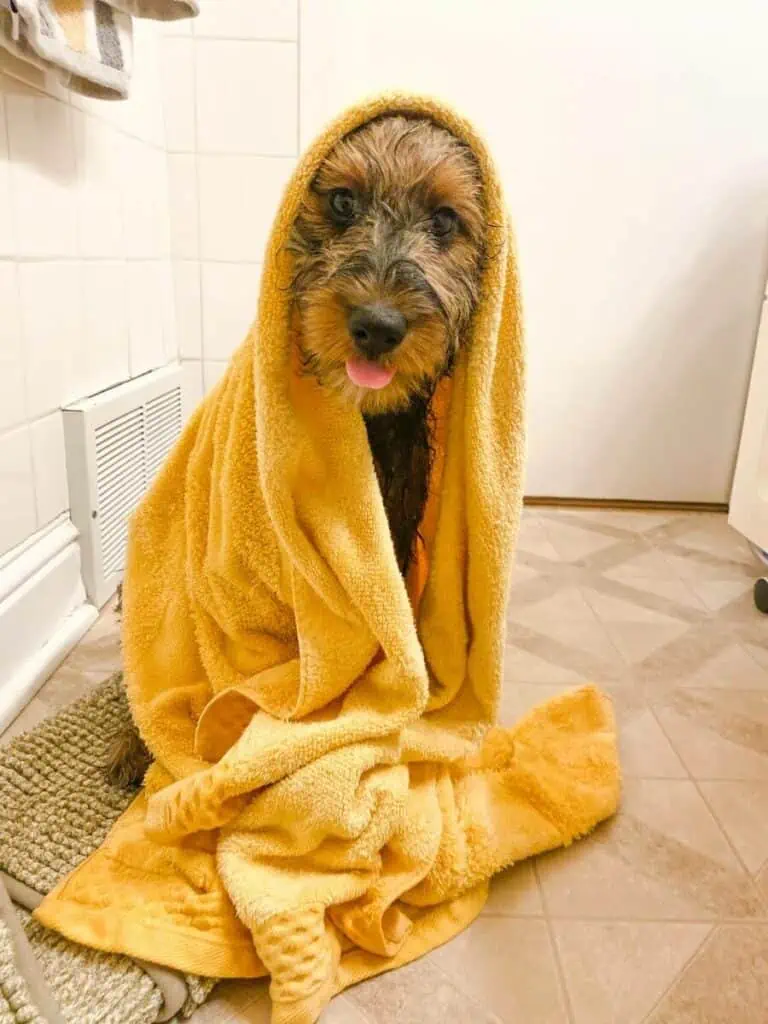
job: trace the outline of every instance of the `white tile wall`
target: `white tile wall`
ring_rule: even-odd
[[[16,265],[12,262],[0,262],[0,346],[0,432],[26,420],[26,406],[19,292]]]
[[[177,359],[179,355],[179,350],[176,321],[175,296],[175,284],[172,263],[168,260],[161,260],[157,266],[158,280],[161,308],[161,318],[163,333],[163,357],[161,362],[166,363]]]
[[[173,261],[176,322],[179,350],[182,359],[202,359],[202,349],[200,264],[196,261]]]
[[[68,503],[61,438],[60,405],[182,355],[187,409],[221,376],[256,312],[260,261],[275,211],[297,155],[298,0],[206,0],[196,24],[136,22],[134,79],[130,101],[111,103],[67,93],[56,80],[0,52],[0,365],[0,555],[65,509]]]
[[[199,228],[198,205],[197,160],[193,154],[171,154],[168,158],[170,201],[171,253],[175,259],[192,260],[199,258]]]
[[[217,40],[202,39],[195,42],[196,78],[197,143],[200,153],[237,153],[282,156],[295,154],[297,146],[297,49],[295,45],[276,42]]]
[[[161,41],[162,65],[163,106],[166,130],[166,145],[169,152],[193,152],[195,148],[195,59],[194,40],[190,37],[166,37]]]
[[[105,117],[122,130],[159,149],[164,149],[165,137],[160,66],[160,48],[161,34],[156,23],[135,18],[133,27],[134,49],[133,57],[134,71],[132,78],[129,102],[115,102],[91,101],[87,109],[95,109],[99,116]]]
[[[185,38],[193,35],[193,22],[188,19],[181,19],[160,24],[160,28],[161,34],[165,37],[181,37]]]
[[[15,90],[23,92],[31,90],[56,96],[61,94],[61,88],[59,83],[54,83],[52,74],[47,74],[40,69],[14,56],[4,49],[0,48],[0,73],[4,78],[7,92],[7,83],[12,82]]]
[[[129,321],[127,287],[127,265],[125,261],[91,261],[82,264],[85,356],[83,367],[77,376],[79,388],[86,394],[93,394],[130,378],[129,333]]]
[[[159,261],[135,261],[128,264],[127,297],[130,350],[129,363],[131,376],[136,376],[164,363],[163,300]]]
[[[50,522],[69,508],[69,500],[66,467],[62,413],[58,411],[33,423],[30,428],[37,525],[42,526]]]
[[[88,372],[83,310],[83,267],[76,259],[55,261],[23,262],[18,264],[21,306],[22,340],[26,386],[27,414],[31,420],[53,411],[78,396],[79,374]],[[88,394],[86,385],[81,394]]]
[[[261,268],[260,264],[240,263],[220,263],[204,262],[202,266],[203,353],[206,360],[227,360],[244,338],[255,317]]]
[[[0,257],[9,256],[15,252],[14,218],[8,214],[11,209],[11,197],[10,182],[11,172],[9,160],[8,131],[4,97],[0,92],[0,208],[4,213],[0,218]]]
[[[122,167],[122,189],[126,236],[126,256],[130,258],[159,258],[168,257],[170,250],[169,187],[168,168],[165,152],[128,137],[121,142],[124,152]]]
[[[36,515],[29,426],[24,426],[0,435],[0,552],[4,552],[25,540],[36,529]]]
[[[18,255],[22,257],[59,257],[77,252],[77,204],[73,200],[77,180],[71,110],[66,104],[44,95],[7,94],[5,98],[12,190],[11,208],[13,212]]]
[[[183,410],[185,418],[189,416],[203,397],[202,363],[198,360],[187,361],[182,360],[182,369]]]
[[[76,113],[74,119],[74,134],[75,156],[78,173],[78,233],[80,254],[87,258],[117,258],[127,254],[123,202],[123,182],[127,175],[123,166],[123,158],[128,155],[129,140],[123,138],[119,132],[95,118]]]
[[[255,262],[261,260],[274,216],[295,161],[293,157],[221,156],[201,154],[198,158],[200,219],[200,253],[204,260]]]
[[[209,389],[221,376],[233,351],[240,345],[256,313],[260,264],[273,219],[298,152],[298,0],[207,0],[193,26],[179,21],[164,26],[164,107],[169,145],[172,236],[177,332],[191,397],[199,387]]]
[[[210,391],[219,381],[223,377],[228,365],[227,361],[206,360],[203,365],[203,380],[205,391]]]
[[[69,505],[60,407],[64,404],[178,357],[173,273],[171,265],[168,172],[160,66],[161,29],[149,22],[137,23],[134,88],[128,102],[98,101],[70,94],[52,77],[0,52],[0,556],[67,509]]]
[[[298,13],[296,0],[240,0],[215,0],[201,5],[200,15],[193,25],[196,36],[244,39],[297,40]]]

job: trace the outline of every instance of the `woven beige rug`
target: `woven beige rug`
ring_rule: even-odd
[[[110,741],[129,717],[119,674],[82,699],[0,750],[0,888],[0,996],[0,1024],[150,1024],[187,1019],[207,997],[216,981],[183,975],[124,957],[84,948],[42,927],[29,912],[55,884],[100,845],[114,821],[133,799],[134,793],[109,785],[103,769]]]

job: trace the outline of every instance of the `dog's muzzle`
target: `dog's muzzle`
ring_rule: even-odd
[[[407,332],[408,324],[404,315],[392,306],[382,302],[352,308],[347,317],[348,329],[357,349],[364,358],[372,360],[392,352],[403,340]]]

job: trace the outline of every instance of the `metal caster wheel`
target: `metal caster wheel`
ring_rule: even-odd
[[[759,579],[754,583],[753,593],[755,606],[762,614],[768,614],[768,578],[764,577]]]

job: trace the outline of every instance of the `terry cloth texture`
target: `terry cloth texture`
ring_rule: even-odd
[[[0,44],[16,56],[44,70],[54,68],[67,86],[74,91],[98,98],[126,98],[129,91],[133,59],[132,16],[169,20],[196,16],[199,10],[198,0],[0,0]]]
[[[79,945],[44,927],[29,914],[55,884],[96,850],[133,795],[107,783],[103,769],[111,740],[130,720],[120,676],[103,683],[96,691],[0,750],[0,925],[0,1024],[5,1024],[4,1011],[14,1024],[27,1024],[28,1004],[40,1011],[46,989],[61,1018],[45,1010],[41,1018],[49,1023],[59,1020],[75,1024],[145,1024],[186,1018],[206,999],[214,984],[211,979],[192,977]],[[4,897],[3,882],[15,906]]]
[[[507,589],[521,504],[523,460],[523,349],[516,263],[498,176],[483,142],[468,123],[438,102],[410,96],[380,97],[344,113],[308,148],[287,187],[266,250],[258,316],[222,381],[198,409],[132,522],[125,580],[123,638],[128,693],[134,716],[156,760],[139,795],[95,854],[52,892],[37,913],[43,923],[84,944],[156,960],[190,973],[271,978],[273,1024],[313,1024],[333,995],[354,982],[413,960],[458,933],[481,911],[491,875],[517,860],[569,842],[615,811],[620,793],[615,730],[610,704],[591,686],[564,695],[534,710],[512,730],[493,729],[501,687]],[[474,321],[453,375],[435,398],[437,458],[415,567],[407,589],[398,568],[360,410],[296,370],[297,339],[291,301],[292,258],[284,246],[303,195],[336,142],[369,120],[392,112],[433,119],[466,143],[478,158],[487,209],[487,259]]]

